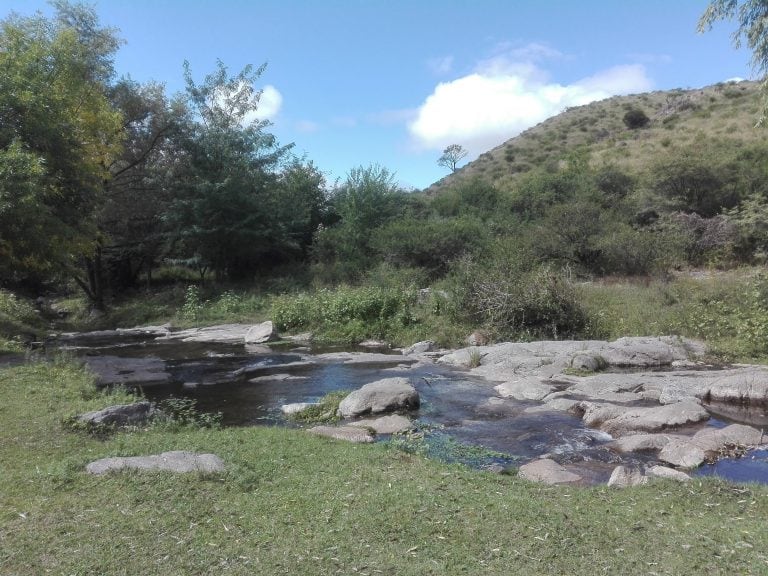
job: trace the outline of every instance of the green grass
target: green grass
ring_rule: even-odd
[[[3,480],[0,495],[0,573],[17,575],[60,574],[160,575],[179,574],[388,574],[400,576],[434,574],[759,574],[768,572],[768,533],[763,526],[768,510],[768,489],[761,486],[736,486],[708,480],[682,485],[662,482],[634,489],[558,488],[535,485],[515,478],[444,465],[379,444],[362,446],[342,443],[283,428],[159,429],[117,433],[104,441],[64,429],[62,420],[74,413],[115,401],[93,390],[88,374],[64,364],[27,366],[0,371],[0,468]],[[125,473],[93,478],[82,471],[86,463],[104,456],[149,454],[176,449],[215,452],[225,459],[229,470],[221,475]]]

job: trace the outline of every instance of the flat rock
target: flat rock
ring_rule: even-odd
[[[722,428],[706,428],[698,431],[690,441],[709,454],[718,452],[722,449],[729,445],[735,446],[756,447],[768,443],[768,438],[765,438],[763,432],[752,427],[740,424],[732,424]]]
[[[415,409],[419,407],[420,399],[418,393],[406,378],[387,378],[367,384],[350,394],[342,400],[339,406],[339,414],[344,418],[351,418],[367,414],[373,414],[403,410]]]
[[[507,398],[513,398],[519,400],[542,400],[557,389],[553,386],[544,384],[537,378],[524,378],[516,380],[505,382],[496,386],[494,388],[500,396]]]
[[[637,434],[622,437],[610,442],[607,446],[615,451],[623,453],[639,451],[655,451],[660,450],[672,440],[680,440],[685,438],[683,436],[667,434]]]
[[[372,353],[360,352],[362,353],[350,352],[333,352],[316,355],[315,357],[319,362],[330,363],[341,363],[346,365],[367,366],[381,367],[402,365],[415,363],[419,360],[415,358],[404,357],[403,355]]]
[[[664,466],[656,465],[647,470],[646,471],[646,475],[650,478],[655,478],[670,479],[682,482],[686,482],[691,480],[691,477],[683,472]]]
[[[178,473],[200,472],[209,473],[222,472],[225,468],[223,460],[214,454],[200,454],[184,451],[170,451],[158,455],[127,457],[116,457],[100,459],[87,465],[86,469],[88,473],[98,475],[113,471],[131,469],[147,471],[166,471]]]
[[[647,483],[648,478],[644,476],[640,470],[623,466],[617,466],[612,472],[607,484],[608,486],[621,488],[639,485]]]
[[[252,324],[225,324],[205,327],[186,329],[168,333],[163,339],[178,340],[185,342],[224,343],[244,343],[247,333],[255,326]]]
[[[277,364],[259,363],[253,364],[236,370],[231,373],[233,377],[250,376],[271,376],[279,374],[289,374],[293,372],[298,372],[310,370],[316,367],[316,363],[310,360],[296,360],[298,361]]]
[[[377,434],[395,434],[404,432],[411,429],[413,426],[412,420],[404,416],[395,414],[372,419],[359,420],[348,424],[348,426],[358,427],[371,429]]]
[[[83,358],[87,366],[96,375],[96,384],[100,386],[115,385],[134,385],[139,384],[146,385],[166,383],[171,380],[171,374],[166,371],[166,363],[159,358],[152,356],[129,358],[106,355],[99,356],[87,356]]]
[[[299,382],[307,380],[309,376],[301,376],[285,373],[279,373],[275,374],[271,374],[262,376],[259,376],[249,379],[249,383],[276,382]]]
[[[310,433],[339,440],[355,443],[370,443],[374,441],[374,438],[370,431],[364,428],[349,425],[336,427],[332,426],[316,426],[307,430]]]
[[[637,408],[612,405],[603,405],[587,403],[583,403],[585,409],[583,420],[589,427],[598,427],[616,437],[639,432],[658,432],[668,429],[701,422],[709,419],[709,414],[704,408],[694,401],[687,401],[674,404],[655,407],[643,407]]]
[[[578,475],[571,472],[561,465],[550,459],[545,458],[533,461],[520,467],[519,470],[519,476],[526,480],[548,484],[566,484],[580,481],[582,478]]]
[[[141,401],[131,404],[115,405],[96,411],[86,413],[79,415],[77,419],[81,422],[91,424],[113,426],[123,426],[144,424],[150,420],[155,412],[154,405],[148,401]]]
[[[734,404],[768,404],[768,369],[761,366],[751,366],[735,370],[731,370],[719,374],[714,372],[715,378],[711,381],[699,392],[698,397],[707,402],[718,402]]]

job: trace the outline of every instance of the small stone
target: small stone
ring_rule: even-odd
[[[294,415],[302,412],[312,407],[320,404],[316,403],[298,402],[300,403],[292,403],[286,404],[281,406],[281,410],[283,414],[288,415]]]
[[[691,441],[681,440],[673,440],[666,445],[660,452],[658,456],[659,460],[673,465],[673,466],[690,469],[698,467],[704,462],[706,455],[703,450]]]
[[[372,429],[378,434],[394,434],[404,432],[412,428],[413,424],[409,418],[399,415],[390,415],[372,419],[366,419],[348,423],[349,426]]]
[[[149,471],[167,471],[177,473],[199,472],[208,473],[222,472],[225,468],[223,460],[215,454],[200,454],[183,451],[172,451],[157,455],[130,457],[115,457],[98,460],[87,465],[86,471],[91,474],[98,475],[113,471],[118,471],[126,469],[131,469]]]
[[[607,485],[610,487],[616,487],[621,488],[639,485],[647,483],[648,479],[644,476],[640,470],[623,466],[617,466],[613,471]]]
[[[647,475],[651,477],[676,480],[682,482],[686,482],[691,480],[691,477],[683,472],[664,466],[657,465],[647,470]]]
[[[329,426],[317,426],[307,430],[311,433],[322,436],[354,443],[370,443],[374,441],[374,437],[368,429],[351,426],[341,426],[337,427]]]

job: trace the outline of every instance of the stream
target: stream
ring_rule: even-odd
[[[327,393],[339,390],[352,391],[369,382],[396,376],[407,378],[421,396],[420,408],[410,414],[419,433],[396,439],[402,448],[450,462],[460,462],[473,467],[500,470],[525,463],[546,454],[560,463],[577,465],[584,484],[606,483],[616,465],[647,466],[655,463],[653,452],[616,453],[605,446],[613,438],[607,433],[586,427],[581,419],[566,412],[544,410],[540,402],[499,398],[491,382],[443,364],[419,362],[384,349],[365,349],[358,361],[348,361],[356,356],[333,353],[351,351],[294,344],[248,347],[241,344],[190,342],[126,336],[106,335],[102,337],[72,337],[57,345],[85,360],[105,385],[123,384],[137,389],[152,402],[174,397],[195,399],[199,411],[221,413],[223,426],[279,425],[296,427],[296,423],[284,416],[280,408],[285,404],[317,401]],[[693,475],[718,476],[737,482],[768,482],[768,450],[752,450],[741,458],[724,458],[713,464],[706,464],[694,471]],[[733,420],[713,415],[708,424],[720,428]],[[385,434],[379,441],[391,440]]]

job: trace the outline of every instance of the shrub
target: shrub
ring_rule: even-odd
[[[650,119],[642,109],[636,108],[631,108],[623,115],[623,121],[627,128],[632,129],[637,129],[645,127],[650,123]]]

